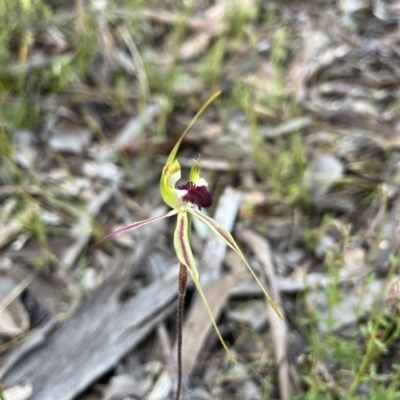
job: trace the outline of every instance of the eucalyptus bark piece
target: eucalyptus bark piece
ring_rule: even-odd
[[[119,298],[124,285],[124,277],[118,277],[106,282],[96,290],[86,303],[71,317],[50,334],[45,344],[28,355],[5,375],[2,383],[6,388],[19,383],[32,384],[33,390],[31,400],[72,400],[108,371],[123,357],[147,336],[149,332],[175,308],[177,270],[164,280],[157,281],[142,290],[135,296],[123,301]]]

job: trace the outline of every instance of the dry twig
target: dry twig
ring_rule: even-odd
[[[278,376],[279,392],[282,400],[291,400],[290,392],[289,369],[287,354],[287,333],[288,329],[286,325],[285,320],[281,321],[268,303],[267,310],[269,319],[271,326],[271,333],[274,351],[275,359],[278,370]],[[259,235],[247,229],[237,229],[237,237],[249,246],[263,266],[269,285],[269,292],[274,302],[279,306],[281,302],[279,291],[275,282],[275,275],[273,263],[271,257],[270,247],[268,241]],[[282,307],[280,307],[281,315],[285,316]]]

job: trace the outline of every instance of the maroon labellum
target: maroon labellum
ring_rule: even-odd
[[[199,186],[192,182],[189,182],[184,185],[180,186],[179,185],[179,189],[188,191],[182,198],[183,200],[197,205],[201,211],[202,207],[206,208],[211,206],[213,201],[212,194],[208,192],[207,187],[203,185]]]

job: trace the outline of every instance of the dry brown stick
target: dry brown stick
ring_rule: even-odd
[[[37,274],[37,272],[33,272],[35,273],[30,274],[26,277],[10,292],[0,301],[0,315],[17,297],[21,295],[21,294],[30,284],[35,278]]]
[[[4,247],[7,244],[19,234],[23,229],[23,223],[20,221],[30,220],[37,211],[37,204],[29,204],[26,208],[13,218],[12,218],[3,212],[1,213],[6,215],[0,215],[0,227],[1,231],[0,242],[0,248]]]
[[[278,381],[280,397],[283,400],[290,400],[290,390],[289,369],[287,355],[287,327],[284,319],[281,321],[268,303],[267,310],[271,328],[271,333],[274,350],[275,359],[278,370]],[[247,229],[238,229],[236,234],[239,239],[247,244],[260,262],[263,265],[267,279],[269,283],[269,292],[273,300],[278,306],[283,317],[284,318],[284,313],[282,307],[280,307],[281,300],[278,288],[275,282],[275,275],[269,243],[265,238]]]
[[[205,32],[213,36],[216,35],[221,34],[227,29],[227,25],[223,19],[227,8],[222,4],[217,4],[211,7],[204,13],[204,17],[194,17],[187,19],[186,23],[188,27],[196,31]],[[140,11],[140,17],[143,19],[162,24],[174,25],[182,19],[176,14],[174,14],[168,11],[160,10],[145,9]]]

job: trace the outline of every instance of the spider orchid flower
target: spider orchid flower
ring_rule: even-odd
[[[207,227],[238,254],[263,291],[267,299],[279,317],[282,319],[280,312],[264,288],[233,238],[230,233],[213,219],[200,212],[201,208],[206,208],[212,205],[212,196],[208,189],[206,180],[200,177],[200,157],[192,164],[189,175],[189,182],[175,187],[181,176],[181,168],[176,156],[182,141],[186,134],[206,108],[221,92],[216,92],[201,108],[177,142],[171,152],[163,169],[160,181],[160,192],[165,203],[173,209],[168,212],[159,216],[133,223],[116,230],[109,234],[89,248],[88,252],[104,240],[113,236],[133,230],[161,219],[177,215],[177,223],[174,235],[174,245],[177,256],[180,262],[188,271],[203,301],[219,339],[232,361],[236,362],[232,354],[225,343],[221,335],[211,311],[199,281],[199,275],[189,242],[191,226],[191,217],[196,218]]]

